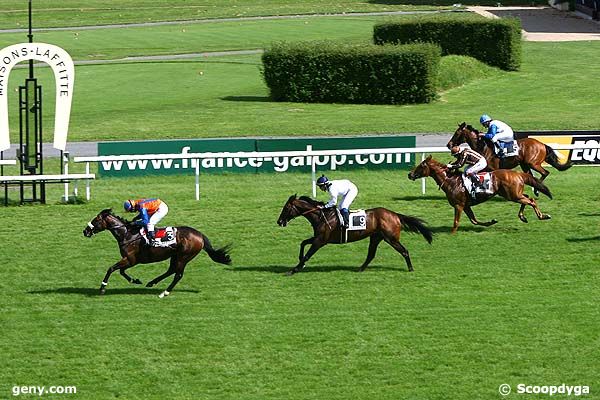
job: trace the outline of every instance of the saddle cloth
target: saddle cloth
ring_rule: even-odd
[[[176,236],[177,228],[173,227],[166,227],[162,228],[155,228],[155,239],[156,243],[155,246],[160,247],[168,247],[172,245],[176,244]],[[151,244],[147,236],[146,228],[141,228],[140,233],[145,240],[147,244]]]
[[[480,187],[477,187],[475,193],[480,193],[493,194],[492,185],[492,180],[490,172],[479,172],[477,176],[481,185]],[[463,174],[462,178],[465,189],[471,194],[473,188],[473,184],[470,178],[466,177]]]
[[[519,147],[516,140],[512,141],[514,142],[506,142],[504,143],[502,148],[498,148],[498,146],[495,146],[496,155],[501,158],[516,156],[519,154]]]
[[[349,226],[346,230],[362,230],[366,229],[366,224],[367,218],[365,210],[359,209],[361,210],[351,210],[349,216]]]

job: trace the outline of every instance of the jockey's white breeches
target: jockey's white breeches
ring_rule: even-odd
[[[477,163],[473,165],[466,169],[465,169],[464,173],[466,176],[478,173],[479,172],[487,167],[487,163],[485,159],[482,157]]]
[[[506,131],[499,132],[491,139],[493,143],[495,143],[499,141],[504,142],[513,142],[513,132],[509,130],[504,130]]]
[[[351,204],[357,195],[358,194],[358,190],[353,188],[351,188],[343,198],[342,202],[340,204],[339,208],[342,209],[344,208],[349,209]]]
[[[159,207],[157,211],[151,216],[147,225],[148,232],[149,231],[154,231],[154,228],[157,223],[168,214],[168,206],[163,202]]]

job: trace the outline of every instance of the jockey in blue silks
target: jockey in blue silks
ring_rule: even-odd
[[[323,191],[327,191],[330,196],[330,200],[326,203],[324,207],[334,207],[337,203],[338,196],[342,196],[342,200],[339,206],[340,213],[342,214],[344,228],[348,228],[349,224],[349,209],[351,204],[357,195],[358,191],[357,187],[350,181],[346,179],[340,180],[334,180],[330,181],[326,176],[322,175],[316,182],[317,186]]]
[[[499,120],[493,120],[488,114],[483,114],[480,118],[480,122],[487,130],[486,134],[480,132],[480,136],[490,139],[495,146],[500,150],[498,153],[502,157],[504,147],[505,149],[510,142],[511,145],[514,141],[514,133],[511,127],[507,124]]]

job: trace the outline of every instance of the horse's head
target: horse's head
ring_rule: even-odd
[[[449,150],[454,146],[459,145],[463,143],[467,143],[471,148],[476,148],[479,137],[478,138],[479,131],[472,126],[462,122],[454,133],[450,140],[446,145]]]
[[[283,207],[277,222],[279,226],[285,227],[289,221],[301,215],[304,215],[314,210],[317,210],[319,206],[323,206],[323,203],[309,198],[310,197],[303,196],[298,199],[296,194],[290,196],[286,203]]]
[[[441,177],[445,179],[447,176],[447,167],[443,164],[433,159],[431,155],[430,155],[408,173],[408,178],[414,181],[419,178],[429,177],[430,176],[436,179],[436,177]]]
[[[297,217],[300,213],[298,209],[295,205],[295,203],[297,200],[297,194],[291,195],[283,207],[276,223],[280,226],[285,227],[289,221]]]
[[[105,209],[100,212],[96,217],[89,222],[87,226],[83,231],[83,235],[87,237],[91,237],[95,234],[110,228],[110,227],[114,226],[115,220],[118,220],[118,217],[113,214],[111,209]]]
[[[431,164],[433,160],[431,155],[430,155],[408,173],[408,178],[413,181],[417,179],[427,177],[431,175]]]

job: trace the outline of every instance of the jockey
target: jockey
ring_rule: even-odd
[[[349,208],[358,193],[357,187],[350,181],[346,179],[342,180],[335,180],[331,181],[325,176],[323,175],[317,179],[317,185],[322,191],[326,191],[331,195],[330,200],[326,203],[324,207],[334,207],[337,203],[338,196],[343,196],[342,200],[339,206],[344,222],[344,228],[348,228],[349,224]]]
[[[473,150],[467,144],[463,144],[459,146],[453,146],[451,149],[451,154],[458,159],[453,163],[446,164],[448,169],[457,169],[466,164],[470,166],[464,170],[463,174],[464,178],[469,177],[473,184],[471,195],[474,199],[476,196],[475,189],[481,186],[477,173],[486,168],[487,164],[485,157]]]
[[[514,133],[511,127],[507,124],[498,120],[493,120],[488,114],[483,114],[480,118],[480,122],[487,130],[486,134],[482,133],[478,135],[491,140],[492,142],[498,150],[497,154],[501,157],[503,156],[505,147],[506,149],[508,143],[512,144],[514,141]]]
[[[151,198],[147,199],[127,200],[124,203],[124,209],[128,212],[136,212],[140,213],[133,219],[137,224],[142,225],[146,228],[147,234],[153,246],[157,244],[155,237],[154,227],[168,212],[168,206],[161,200],[157,198]]]

